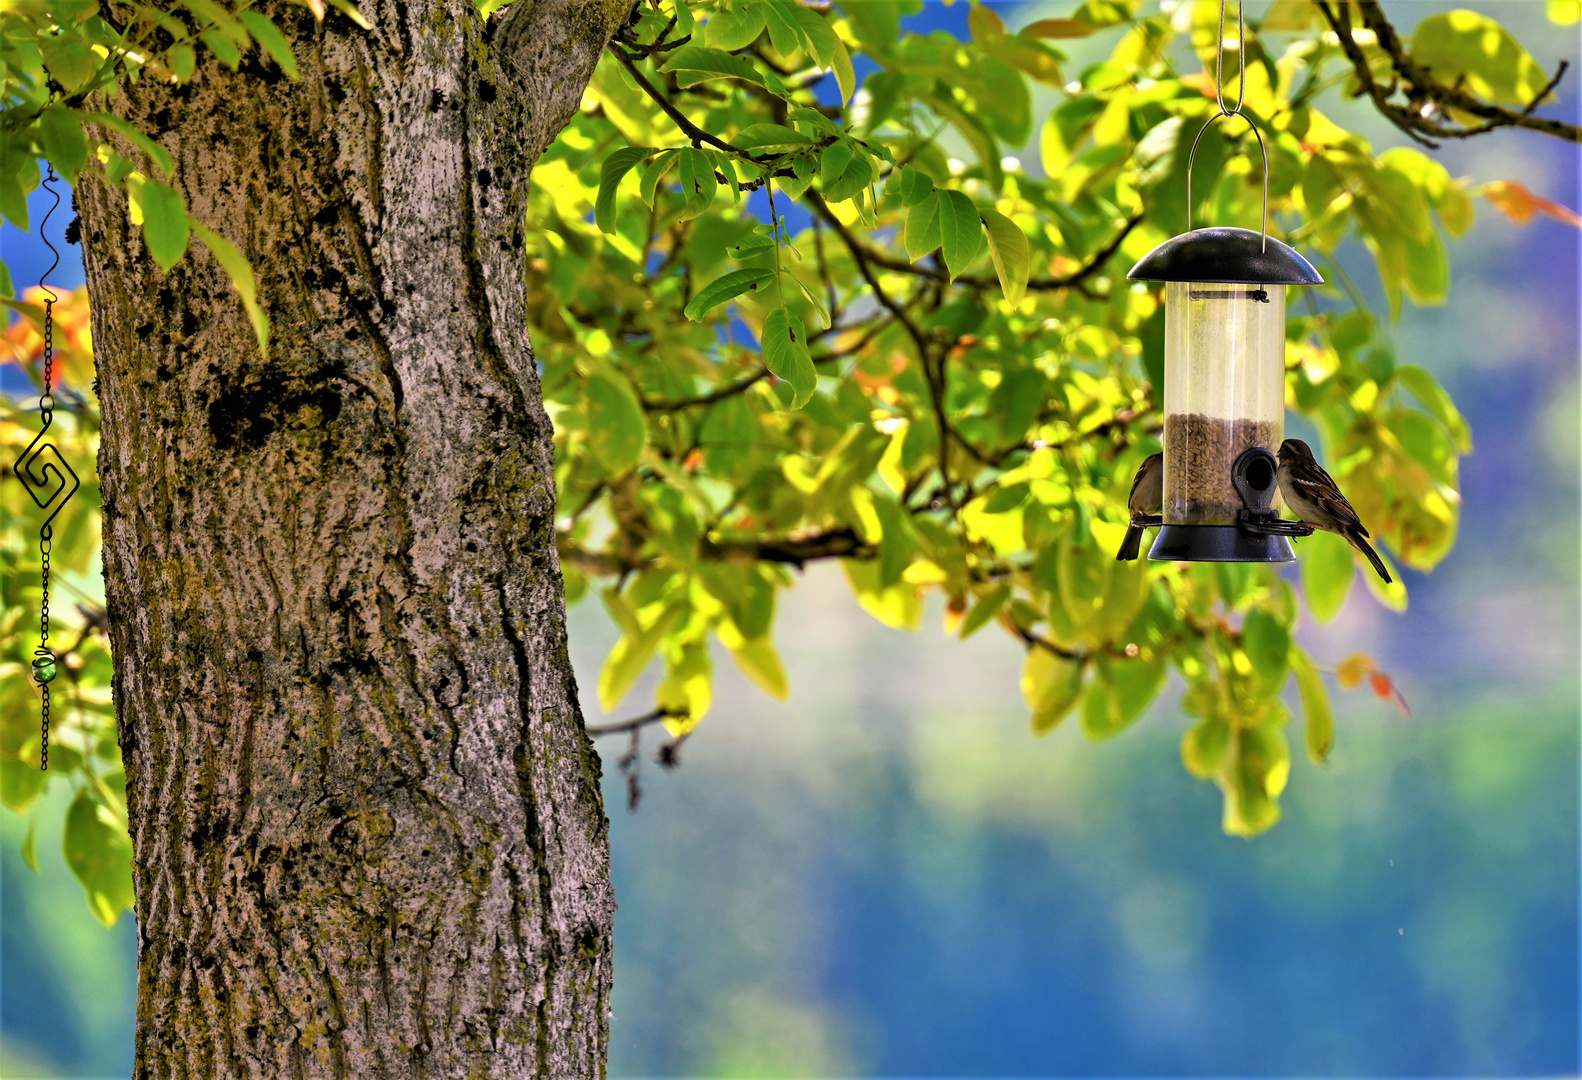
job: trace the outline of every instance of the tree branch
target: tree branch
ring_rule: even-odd
[[[827,529],[759,539],[702,540],[699,547],[699,556],[714,561],[749,560],[781,563],[802,568],[806,563],[831,558],[873,558],[876,549],[862,540],[851,526],[841,525]],[[557,536],[557,551],[562,562],[597,576],[619,576],[644,569],[653,564],[651,560],[633,558],[606,551],[592,551],[573,542],[563,533]]]
[[[628,720],[601,724],[588,724],[585,729],[590,736],[599,736],[634,731],[647,725],[673,718],[685,717],[689,714],[683,710],[669,710],[662,708],[656,708],[650,712]]]
[[[1144,219],[1142,214],[1131,217],[1114,237],[1071,274],[1032,279],[1026,284],[1029,290],[1049,291],[1078,286],[1101,269],[1116,252],[1130,233]],[[865,245],[863,254],[874,264],[894,272],[905,273],[944,283],[951,281],[948,274],[937,267],[903,260]],[[998,279],[962,275],[955,278],[955,283],[980,288],[998,287]]]
[[[875,553],[873,546],[864,542],[851,526],[839,526],[832,529],[802,533],[776,539],[705,541],[699,546],[704,557],[723,560],[742,558],[787,564],[802,568],[807,562],[830,558],[871,558]]]
[[[1557,120],[1533,115],[1535,109],[1556,87],[1568,69],[1568,61],[1561,61],[1551,81],[1520,111],[1487,103],[1456,85],[1445,85],[1426,67],[1414,60],[1375,0],[1352,0],[1360,14],[1365,28],[1373,32],[1379,47],[1389,60],[1396,80],[1405,85],[1406,105],[1389,100],[1397,91],[1396,81],[1385,87],[1376,80],[1364,51],[1353,36],[1345,0],[1338,0],[1333,10],[1330,0],[1319,0],[1317,5],[1335,33],[1363,88],[1381,114],[1418,143],[1434,149],[1439,146],[1435,139],[1472,137],[1505,127],[1525,128],[1573,142],[1582,142],[1582,127]],[[1484,122],[1471,126],[1454,126],[1432,119],[1434,112],[1444,113],[1450,108],[1479,118]]]

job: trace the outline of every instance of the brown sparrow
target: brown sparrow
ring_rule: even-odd
[[[1306,524],[1340,535],[1368,560],[1385,583],[1393,581],[1382,560],[1364,538],[1369,535],[1351,505],[1341,493],[1332,478],[1316,461],[1308,445],[1302,440],[1288,439],[1283,442],[1278,455],[1277,481],[1286,505]]]
[[[1158,515],[1162,512],[1163,494],[1163,474],[1162,453],[1154,453],[1144,460],[1136,473],[1128,500],[1128,508],[1133,515]],[[1130,525],[1116,557],[1117,561],[1132,561],[1138,558],[1145,527],[1137,525]]]

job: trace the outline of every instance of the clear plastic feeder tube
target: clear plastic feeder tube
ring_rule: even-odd
[[[1283,438],[1285,395],[1285,285],[1247,285],[1169,281],[1166,294],[1164,421],[1164,523],[1196,525],[1235,525],[1242,502],[1232,482],[1232,465],[1244,450],[1259,445],[1277,453]]]

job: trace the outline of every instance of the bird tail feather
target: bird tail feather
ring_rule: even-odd
[[[1382,560],[1370,545],[1359,535],[1353,533],[1349,538],[1354,547],[1368,559],[1374,569],[1386,584],[1392,583],[1392,579]]]
[[[1122,544],[1116,556],[1116,561],[1135,561],[1139,556],[1141,541],[1145,530],[1141,527],[1135,526],[1129,526]]]

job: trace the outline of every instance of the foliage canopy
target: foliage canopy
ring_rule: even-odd
[[[600,704],[613,710],[656,659],[664,667],[653,715],[680,739],[710,711],[714,641],[768,694],[790,692],[773,637],[777,597],[808,561],[838,557],[858,602],[885,625],[917,628],[930,590],[944,595],[947,630],[967,638],[992,624],[1027,648],[1022,687],[1038,735],[1071,718],[1094,740],[1117,735],[1149,708],[1175,670],[1185,680],[1183,765],[1224,792],[1224,830],[1250,836],[1274,825],[1291,763],[1286,728],[1298,708],[1307,754],[1322,762],[1334,739],[1325,668],[1292,639],[1302,609],[1327,622],[1346,604],[1358,569],[1345,542],[1322,533],[1300,543],[1300,589],[1265,565],[1116,563],[1132,472],[1159,444],[1164,310],[1158,288],[1124,280],[1130,262],[1186,226],[1186,150],[1214,113],[1217,3],[1095,0],[1012,31],[989,5],[970,7],[967,38],[905,29],[918,0],[873,0],[812,7],[789,0],[643,0],[599,67],[579,113],[535,167],[529,222],[531,328],[555,432],[560,546],[570,603],[596,592],[623,635],[598,676]],[[1387,323],[1405,303],[1443,303],[1451,280],[1446,241],[1471,226],[1475,188],[1414,147],[1379,152],[1319,110],[1326,92],[1362,92],[1400,63],[1360,27],[1365,6],[1277,0],[1225,58],[1227,86],[1245,74],[1245,110],[1269,142],[1270,230],[1308,253],[1335,285],[1294,298],[1286,341],[1288,405],[1320,431],[1326,464],[1394,560],[1427,571],[1451,550],[1458,522],[1458,459],[1472,448],[1467,424],[1429,371],[1394,356]],[[22,228],[41,160],[73,181],[123,188],[161,267],[180,259],[194,230],[228,269],[265,345],[268,324],[243,255],[184,211],[163,148],[103,109],[120,80],[218,78],[269,61],[296,78],[286,37],[251,6],[187,0],[169,11],[136,5],[132,26],[113,27],[92,0],[6,0],[0,213]],[[0,777],[7,806],[28,812],[52,775],[66,775],[78,793],[66,820],[68,858],[107,923],[128,903],[123,791],[94,568],[98,524],[79,510],[53,555],[80,596],[78,645],[63,654],[71,709],[56,738],[55,770],[39,774],[34,691],[26,673],[38,567],[19,484],[7,483],[0,652]],[[1493,19],[1456,11],[1423,19],[1404,48],[1465,94],[1525,106],[1549,90],[1537,62]],[[1200,149],[1194,220],[1258,228],[1262,185],[1248,128],[1228,121]],[[83,299],[56,306],[65,339],[61,440],[87,478],[99,428]],[[1371,249],[1392,310],[1372,314],[1332,255],[1349,235]],[[7,335],[11,359],[33,364],[39,295],[27,294]],[[2,404],[6,467],[33,436],[26,404]],[[1502,182],[1483,190],[1506,213],[1566,212]],[[1394,688],[1362,657],[1336,669],[1341,684]],[[1379,602],[1402,611],[1407,590],[1364,577]],[[1079,40],[1102,57],[1075,70],[1061,44]],[[1035,141],[1036,165],[1007,155]]]

